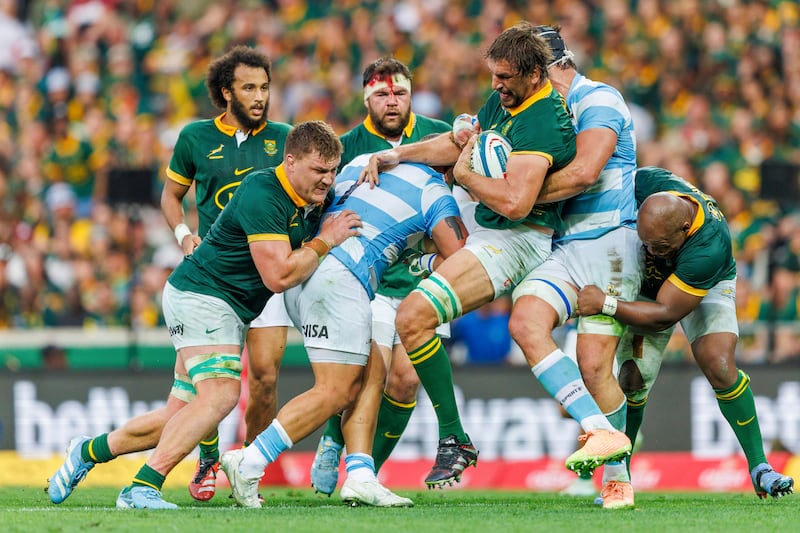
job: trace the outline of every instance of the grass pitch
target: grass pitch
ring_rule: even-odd
[[[570,532],[724,532],[796,532],[800,526],[800,500],[796,494],[777,500],[758,500],[753,493],[640,493],[636,495],[637,506],[633,509],[606,511],[592,504],[591,499],[562,496],[551,493],[457,490],[397,491],[415,500],[415,508],[408,509],[348,508],[338,498],[338,491],[330,498],[305,490],[263,487],[261,491],[267,502],[262,510],[238,509],[227,496],[229,489],[221,489],[213,500],[204,504],[193,501],[185,489],[166,489],[163,496],[181,507],[178,511],[116,510],[114,506],[118,489],[80,487],[61,505],[53,505],[41,488],[0,488],[0,532],[118,532],[157,533],[169,531],[202,533],[263,531],[278,532],[348,533],[364,531],[388,533],[401,532]]]

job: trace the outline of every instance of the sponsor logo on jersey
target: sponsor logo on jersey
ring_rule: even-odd
[[[224,157],[221,153],[225,145],[221,144],[218,147],[210,151],[207,155],[207,159],[223,159]]]
[[[302,328],[304,337],[309,338],[329,338],[327,326],[323,325],[313,324],[306,324],[302,326]]]
[[[264,150],[268,155],[273,156],[277,154],[278,152],[277,144],[276,140],[268,139],[264,139]]]
[[[254,168],[253,166],[240,170],[237,168],[239,167],[235,168],[234,173],[235,176],[239,176],[243,174],[248,172]]]
[[[214,202],[217,207],[221,210],[225,207],[230,200],[233,195],[237,186],[241,184],[241,181],[237,181],[226,185],[218,190],[214,198]]]
[[[168,327],[169,334],[170,336],[179,335],[183,335],[184,331],[184,325],[182,324],[176,324],[178,325]]]

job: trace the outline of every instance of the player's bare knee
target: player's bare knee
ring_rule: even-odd
[[[424,302],[407,301],[409,302],[404,301],[398,308],[395,320],[395,324],[398,335],[402,337],[409,336],[417,333],[419,326],[419,322],[415,318],[421,310],[419,304]]]
[[[646,384],[637,365],[631,360],[626,360],[620,367],[618,377],[619,385],[626,396],[630,396],[645,389]]]
[[[514,307],[510,316],[508,324],[510,334],[514,340],[525,350],[527,345],[538,345],[547,340],[551,333],[552,329],[542,322],[534,318],[537,315],[529,313],[524,307]]]
[[[410,373],[405,372],[396,374],[390,374],[385,389],[386,394],[393,399],[399,402],[406,403],[410,403],[416,400],[417,393],[420,385],[419,379],[416,373],[412,368]]]

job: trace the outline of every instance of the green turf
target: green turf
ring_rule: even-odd
[[[203,533],[222,531],[229,533],[262,531],[279,532],[347,533],[362,531],[385,533],[403,532],[426,533],[470,532],[542,532],[553,533],[642,532],[646,533],[673,532],[795,532],[800,526],[800,499],[793,495],[777,500],[760,501],[752,494],[732,494],[638,493],[636,509],[605,511],[593,505],[589,499],[568,497],[550,493],[450,490],[398,492],[415,500],[414,509],[349,508],[341,504],[337,493],[330,499],[308,490],[261,488],[268,503],[260,510],[234,509],[224,490],[206,504],[195,503],[184,489],[165,490],[165,498],[181,506],[177,511],[114,510],[117,489],[79,487],[67,501],[58,506],[51,504],[40,488],[0,488],[0,532],[92,532],[125,531],[143,533],[174,531]]]

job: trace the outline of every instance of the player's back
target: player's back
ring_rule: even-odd
[[[368,163],[369,153],[356,158],[343,168],[336,181],[336,196],[328,213],[349,209],[358,213],[362,219],[363,226],[358,237],[352,237],[332,250],[332,254],[350,269],[362,283],[372,298],[385,268],[394,262],[406,247],[414,244],[426,234],[430,235],[432,228],[446,216],[459,216],[458,207],[441,174],[426,166],[412,163],[404,163],[380,174],[380,185],[373,188],[367,183],[357,184],[362,168]]]

